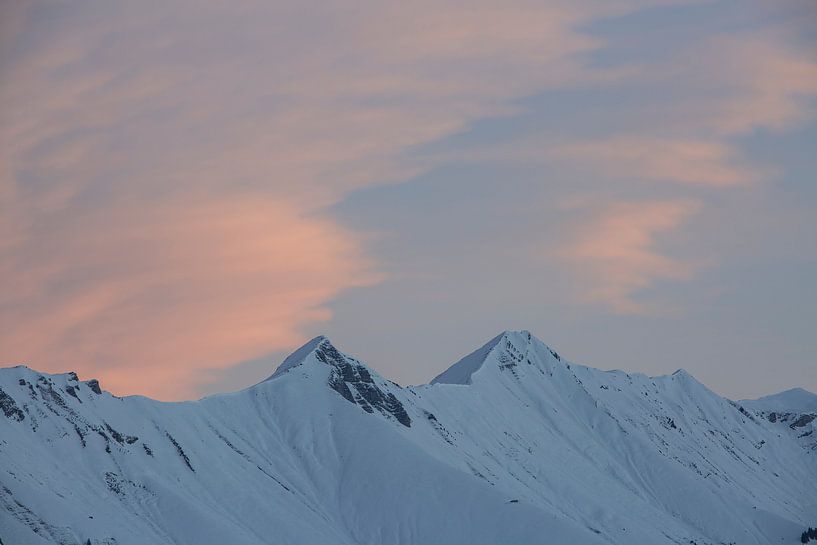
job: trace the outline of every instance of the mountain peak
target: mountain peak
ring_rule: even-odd
[[[760,410],[786,412],[817,412],[817,394],[811,392],[802,388],[793,388],[774,394],[765,396],[752,400],[742,400],[741,403],[746,406],[756,410]]]
[[[0,486],[0,526],[4,543],[117,543],[124,545],[179,542],[208,544],[237,542],[259,545],[273,533],[285,543],[382,542],[467,544],[486,543],[540,544],[545,535],[554,543],[608,544],[744,543],[751,545],[790,542],[815,512],[814,418],[802,414],[757,418],[697,384],[683,371],[666,378],[569,366],[527,331],[507,331],[498,335],[437,382],[473,382],[473,386],[398,387],[334,347],[326,337],[312,338],[283,362],[276,374],[283,375],[258,387],[183,404],[162,403],[144,398],[100,396],[74,374],[44,375],[25,368],[0,369],[0,466],[14,474]],[[239,492],[251,509],[235,507],[235,492]],[[794,389],[782,397],[810,393]]]
[[[701,382],[693,375],[683,368],[676,369],[676,371],[669,375],[663,375],[659,377],[653,377],[656,379],[666,380],[677,385],[682,388],[690,391],[701,390],[711,391],[706,385]]]
[[[411,427],[411,418],[398,398],[390,391],[392,387],[400,390],[399,386],[384,379],[357,359],[343,353],[335,347],[327,337],[319,336],[310,340],[287,357],[273,374],[263,382],[267,382],[285,374],[292,369],[301,366],[324,370],[317,373],[306,372],[314,378],[318,376],[323,383],[350,403],[358,406],[367,413],[379,412],[388,418],[393,419],[406,427]]]
[[[543,357],[561,358],[552,350],[526,330],[505,330],[477,350],[465,356],[431,381],[432,384],[440,383],[451,384],[471,384],[474,374],[480,370],[488,360],[495,359],[498,367],[508,366],[524,359],[533,346],[544,349]]]
[[[689,372],[682,368],[679,368],[670,375],[673,377],[675,377],[679,379],[688,380],[693,379],[691,380],[696,380]]]
[[[273,374],[264,381],[270,380],[285,373],[289,370],[300,365],[321,347],[327,348],[334,347],[329,339],[323,335],[319,335],[308,341],[289,355],[284,360],[278,367]]]

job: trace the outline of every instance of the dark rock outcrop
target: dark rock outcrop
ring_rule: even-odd
[[[328,383],[330,387],[351,403],[358,405],[366,412],[372,413],[376,410],[395,419],[406,427],[411,427],[411,420],[403,405],[393,393],[384,391],[376,384],[367,368],[363,365],[355,361],[351,361],[342,355],[327,339],[321,343],[315,350],[315,355],[318,360],[332,367]]]
[[[20,410],[13,398],[0,389],[0,408],[6,417],[21,421],[26,417],[22,410]]]

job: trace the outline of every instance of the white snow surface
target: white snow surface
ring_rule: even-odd
[[[757,410],[782,412],[817,413],[817,395],[801,388],[794,388],[775,394],[762,397],[755,400],[742,400],[741,403],[745,406]]]
[[[661,378],[569,364],[527,331],[504,332],[427,385],[403,388],[385,379],[320,336],[289,357],[269,379],[242,391],[188,402],[165,403],[138,396],[118,398],[71,373],[52,375],[21,367],[0,369],[0,538],[4,545],[337,544],[501,545],[554,544],[782,545],[799,543],[800,532],[817,524],[817,446],[802,434],[814,429],[814,421],[791,427],[808,418],[808,406],[791,406],[792,420],[769,419],[771,401],[798,401],[800,395],[737,403],[716,395],[683,370]]]

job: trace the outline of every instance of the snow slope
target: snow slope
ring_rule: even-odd
[[[24,367],[0,369],[0,536],[4,545],[75,544],[397,544],[794,544],[805,527],[817,523],[817,453],[791,428],[769,420],[767,412],[723,399],[682,371],[663,377],[602,371],[568,363],[527,331],[503,333],[425,386],[400,388],[319,336],[291,355],[270,378],[248,389],[189,402],[164,403],[138,396],[117,398],[71,373],[50,376]]]
[[[745,400],[740,402],[757,416],[777,425],[780,433],[791,435],[798,442],[807,450],[817,452],[817,408],[817,395],[800,388],[794,388],[780,393],[762,397],[756,400]]]
[[[755,400],[743,400],[742,403],[746,406],[756,410],[787,412],[812,413],[817,413],[817,394],[812,393],[801,388],[794,388],[773,395],[765,396]]]

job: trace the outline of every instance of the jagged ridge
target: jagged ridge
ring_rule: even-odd
[[[0,527],[5,543],[259,543],[541,543],[544,535],[556,543],[793,543],[817,508],[809,487],[817,478],[814,450],[798,435],[812,430],[815,423],[783,427],[740,403],[720,398],[683,371],[664,377],[602,371],[569,363],[527,331],[504,332],[425,386],[405,388],[389,381],[319,336],[288,357],[269,379],[244,391],[185,403],[160,403],[141,397],[117,398],[101,390],[95,381],[80,382],[75,374],[46,375],[22,367],[0,370]]]

